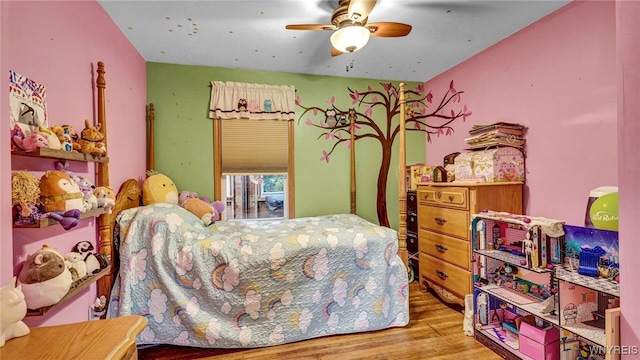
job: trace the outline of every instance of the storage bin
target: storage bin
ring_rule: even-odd
[[[559,340],[560,342],[559,330],[553,326],[543,329],[535,326],[523,321],[520,323],[519,336],[519,348],[521,353],[537,360],[559,360],[560,347]]]
[[[511,147],[499,147],[499,148],[462,153],[455,158],[455,181],[503,182],[521,181],[525,181],[524,157],[522,153],[519,149]]]

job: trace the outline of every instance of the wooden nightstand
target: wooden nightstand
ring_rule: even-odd
[[[7,341],[4,347],[0,348],[0,359],[128,359],[137,359],[136,337],[143,330],[147,323],[147,318],[135,315],[131,315],[105,320],[89,321],[58,326],[38,327],[31,328],[30,334]]]

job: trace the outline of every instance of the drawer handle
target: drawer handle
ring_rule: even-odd
[[[443,280],[446,280],[448,278],[448,274],[447,274],[444,272],[440,270],[436,270],[436,272],[438,276],[439,277]]]
[[[453,202],[454,197],[452,196],[454,195],[449,195],[448,198],[449,202]]]
[[[439,192],[436,192],[436,196],[439,200],[440,199],[442,195],[441,192],[437,191]]]
[[[443,218],[437,217],[434,218],[434,219],[438,225],[442,225],[447,222],[447,220]]]
[[[434,244],[434,245],[439,252],[442,253],[444,253],[449,249],[445,246],[440,244]]]

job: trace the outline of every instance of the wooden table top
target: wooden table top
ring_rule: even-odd
[[[0,360],[18,359],[119,359],[128,358],[135,349],[137,335],[143,330],[147,323],[147,319],[141,316],[131,315],[106,320],[88,321],[56,326],[38,327],[30,328],[30,333],[22,337],[15,338],[7,341],[4,347],[0,348]]]

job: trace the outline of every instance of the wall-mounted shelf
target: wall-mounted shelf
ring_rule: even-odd
[[[110,272],[111,266],[109,265],[96,274],[88,276],[81,280],[72,287],[69,291],[58,303],[48,306],[44,307],[34,310],[28,309],[26,316],[38,316],[43,315],[49,312],[76,295],[77,294]]]
[[[76,161],[80,161],[102,163],[109,163],[109,158],[105,156],[96,156],[89,154],[84,154],[77,152],[69,152],[65,151],[39,147],[36,151],[31,152],[21,151],[12,151],[11,154],[20,156],[35,157],[43,158],[62,159]]]
[[[14,224],[12,228],[42,228],[57,225],[60,223],[54,219],[48,218],[42,218],[38,222],[34,224],[18,225]],[[92,217],[97,217],[107,212],[107,208],[98,208],[96,209],[88,210],[80,215],[80,219]]]

